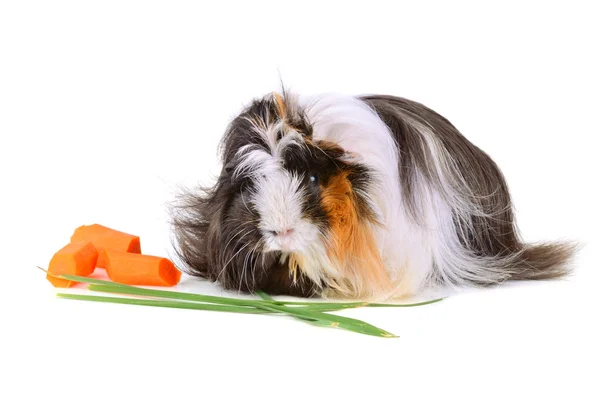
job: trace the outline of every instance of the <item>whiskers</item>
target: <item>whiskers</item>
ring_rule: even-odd
[[[242,285],[245,281],[246,286],[246,290],[251,291],[255,288],[256,284],[256,276],[255,278],[257,260],[256,255],[257,251],[262,245],[259,241],[246,253],[242,267],[239,283],[238,289],[238,293],[241,293]],[[252,285],[248,284],[249,277],[246,276],[246,270],[249,266],[250,270],[250,273],[252,277]],[[263,260],[264,262],[264,255]]]

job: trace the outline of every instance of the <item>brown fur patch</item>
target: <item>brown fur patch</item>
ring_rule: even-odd
[[[325,140],[320,140],[313,142],[321,149],[339,153],[343,153],[344,151],[339,145],[333,142]],[[346,175],[344,175],[345,179]]]
[[[329,182],[322,191],[321,200],[330,222],[330,231],[328,253],[333,262],[338,264],[340,273],[346,280],[336,280],[339,288],[346,289],[345,293],[349,293],[356,296],[372,295],[378,293],[383,293],[391,287],[389,276],[380,257],[376,242],[367,220],[360,217],[351,184],[347,177],[348,173],[344,172],[331,178]]]

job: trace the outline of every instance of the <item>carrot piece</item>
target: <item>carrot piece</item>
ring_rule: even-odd
[[[137,253],[141,253],[140,237],[119,231],[97,224],[80,226],[76,229],[71,237],[71,242],[86,241],[92,242],[99,252],[104,249],[111,249],[126,252]],[[98,267],[103,267],[103,264],[98,264]]]
[[[92,243],[88,242],[75,242],[66,245],[54,254],[49,264],[48,272],[55,274],[66,274],[83,276],[87,276],[94,272],[98,256],[98,251]],[[47,274],[47,280],[56,287],[63,288],[68,288],[75,284],[75,282],[58,278]]]
[[[175,285],[180,281],[181,273],[169,259],[161,257],[116,251],[116,250],[105,249],[99,252],[98,262],[102,264],[106,269],[108,276],[112,281],[124,284],[135,285],[158,286],[171,286]]]

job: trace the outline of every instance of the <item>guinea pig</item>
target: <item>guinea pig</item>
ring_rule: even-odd
[[[224,288],[247,292],[260,290],[273,294],[308,296],[356,298],[377,300],[410,296],[430,286],[493,286],[506,280],[530,280],[559,278],[569,273],[569,263],[576,249],[575,244],[564,242],[525,244],[518,234],[507,184],[496,163],[484,152],[464,137],[447,119],[420,103],[389,95],[348,96],[333,94],[304,97],[283,90],[253,101],[228,126],[220,144],[222,168],[216,182],[185,193],[173,216],[174,247],[185,272],[220,283]]]

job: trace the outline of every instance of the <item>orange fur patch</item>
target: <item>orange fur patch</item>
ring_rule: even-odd
[[[284,99],[277,93],[273,93],[277,110],[277,115],[278,115],[280,119],[285,120],[286,118],[286,112],[287,108]]]
[[[346,280],[336,280],[336,287],[346,291],[341,292],[356,296],[374,295],[385,293],[392,285],[379,253],[375,239],[368,223],[360,219],[357,212],[357,205],[351,184],[347,177],[349,173],[345,172],[333,177],[322,191],[322,204],[328,216],[330,223],[330,231],[328,253],[333,262],[339,266],[339,271]]]

